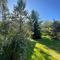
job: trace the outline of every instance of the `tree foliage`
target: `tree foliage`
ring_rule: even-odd
[[[60,37],[60,22],[58,21],[53,21],[51,28],[52,30],[51,29],[51,34],[53,39],[59,39]]]
[[[37,13],[33,10],[31,14],[31,18],[33,23],[32,22],[33,27],[32,25],[33,37],[35,39],[41,39],[41,34],[39,25],[38,21],[39,22],[38,20],[39,18]]]

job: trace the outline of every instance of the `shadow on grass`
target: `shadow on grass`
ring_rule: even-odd
[[[50,48],[58,52],[59,54],[60,52],[60,40],[53,40],[45,37],[43,38],[39,41],[38,42],[48,47],[49,48]]]
[[[26,51],[27,49],[26,54],[27,55],[26,58],[27,56],[26,60],[31,60],[31,55],[32,55],[34,51],[33,50],[35,46],[36,42],[35,42],[28,40],[27,43],[27,47]]]

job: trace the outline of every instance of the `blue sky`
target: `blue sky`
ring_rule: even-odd
[[[33,10],[32,9],[36,10],[39,14],[41,19],[44,20],[50,20],[55,19],[60,20],[60,0],[27,0],[26,3],[26,9],[29,11]],[[9,0],[8,3],[8,5],[11,12],[13,9],[13,5],[17,3],[15,2],[18,0]]]

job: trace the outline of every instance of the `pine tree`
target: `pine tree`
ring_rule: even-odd
[[[34,35],[33,33],[33,38],[36,39],[41,39],[41,34],[39,25],[38,20],[39,18],[36,12],[33,10],[31,14],[31,18],[33,21],[33,30],[32,28]]]

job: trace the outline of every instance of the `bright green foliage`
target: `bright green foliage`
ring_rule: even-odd
[[[50,36],[51,32],[51,29],[52,21],[46,21],[42,23],[41,26],[41,31],[43,36]]]

